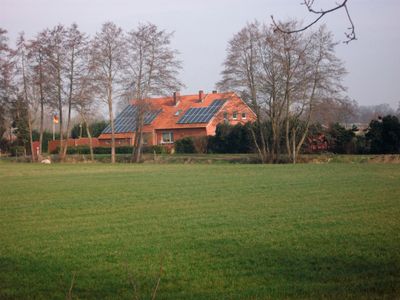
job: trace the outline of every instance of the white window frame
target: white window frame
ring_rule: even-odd
[[[237,111],[234,111],[232,115],[233,120],[237,120],[237,115],[238,115]]]
[[[173,132],[171,131],[167,132],[162,132],[161,135],[161,143],[164,144],[170,144],[174,143],[173,134]],[[164,135],[168,135],[167,134],[169,135],[169,140],[164,140]]]
[[[241,115],[242,119],[247,119],[247,116],[245,112],[242,112]]]

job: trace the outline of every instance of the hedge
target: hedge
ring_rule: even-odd
[[[196,153],[193,139],[191,137],[187,137],[176,141],[175,144],[175,151],[178,153]]]
[[[68,147],[67,152],[67,154],[90,154],[90,147],[88,146],[79,146],[77,147]],[[157,146],[145,146],[142,148],[142,152],[145,153],[154,153],[154,152],[158,154],[165,153],[165,149],[161,146],[155,145]],[[120,146],[115,148],[116,152],[116,154],[132,154],[133,150],[133,146]],[[94,147],[93,150],[94,154],[111,154],[111,147]],[[57,147],[51,154],[55,154],[59,153],[59,147]]]

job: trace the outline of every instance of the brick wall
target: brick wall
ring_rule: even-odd
[[[245,103],[238,99],[233,98],[231,101],[227,102],[214,118],[207,126],[207,135],[215,135],[217,125],[225,122],[225,113],[227,117],[227,121],[230,125],[243,124],[256,121],[256,117],[254,113]],[[238,113],[235,120],[234,118],[234,112]],[[245,113],[245,118],[243,118],[242,113]]]
[[[81,138],[77,139],[68,139],[68,147],[87,146],[89,146],[89,138]],[[49,141],[48,146],[48,152],[50,153],[56,150],[60,145],[60,141],[59,140],[55,140],[53,141]],[[99,140],[96,138],[92,138],[92,141],[93,147],[97,147],[100,146]],[[65,143],[66,141],[64,140],[63,142]]]
[[[205,127],[201,128],[194,128],[176,129],[156,130],[156,140],[158,145],[163,144],[161,143],[162,139],[162,133],[165,132],[172,132],[174,141],[176,141],[185,137],[189,137],[206,136],[207,132]]]

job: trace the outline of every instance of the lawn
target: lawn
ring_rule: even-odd
[[[47,165],[0,162],[0,299],[151,299],[158,279],[157,299],[293,299],[303,298],[355,299],[400,298],[400,166],[392,164],[340,164],[258,165],[221,164],[217,165],[185,164],[162,165],[158,164],[131,165],[127,164],[61,164]]]

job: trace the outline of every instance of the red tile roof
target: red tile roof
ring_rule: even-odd
[[[187,110],[191,108],[199,108],[206,107],[212,104],[214,100],[222,99],[239,98],[233,93],[212,93],[203,95],[203,101],[199,101],[199,94],[191,95],[177,96],[177,103],[175,106],[174,96],[168,97],[145,99],[151,105],[151,109],[154,110],[162,109],[162,111],[150,125],[145,125],[144,130],[152,128],[159,129],[189,128],[206,127],[211,121],[207,123],[181,124],[177,124],[178,120],[182,117]],[[134,105],[137,102],[133,99],[130,103]],[[176,111],[181,111],[177,116]]]
[[[210,124],[218,123],[222,120],[215,120],[215,117],[226,107],[231,107],[239,104],[248,108],[249,113],[253,115],[248,118],[248,121],[254,120],[255,115],[241,99],[241,98],[232,92],[222,93],[202,93],[202,101],[200,101],[200,91],[199,94],[189,95],[177,95],[175,104],[174,96],[155,98],[151,98],[143,100],[150,105],[150,110],[162,110],[151,123],[152,124],[144,125],[143,132],[150,132],[154,130],[165,129],[178,129],[201,128],[206,128],[210,126],[216,126]],[[208,123],[202,123],[180,124],[177,123],[189,108],[202,108],[210,106],[215,100],[219,100],[221,99],[227,100],[218,110]],[[100,139],[110,137],[110,133],[103,133],[100,137]],[[127,134],[124,133],[118,133],[117,137],[121,138]],[[135,105],[138,100],[132,100],[129,104]],[[180,111],[178,115],[176,113]]]

